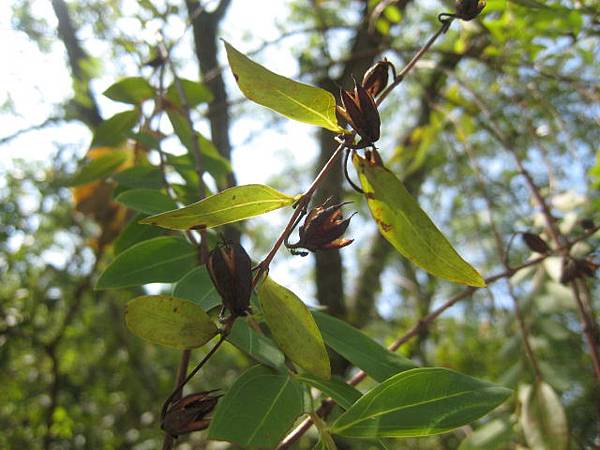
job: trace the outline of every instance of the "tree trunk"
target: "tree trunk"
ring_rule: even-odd
[[[208,115],[211,131],[211,140],[222,156],[231,161],[231,144],[229,135],[230,125],[230,117],[227,93],[218,61],[218,53],[221,46],[217,36],[220,24],[232,0],[222,0],[214,11],[210,13],[204,10],[198,0],[185,0],[188,11],[188,16],[192,24],[195,51],[203,81],[213,94],[213,100],[208,106]],[[236,227],[225,227],[225,235],[227,240],[239,242],[240,233]],[[219,185],[219,189],[235,186],[237,182],[233,172],[227,175],[226,183]]]
[[[75,110],[75,118],[82,121],[92,129],[96,128],[102,121],[97,104],[91,92],[90,85],[90,76],[86,72],[82,64],[88,57],[76,35],[76,30],[73,24],[67,5],[64,0],[50,0],[58,22],[58,34],[65,47],[71,72],[73,79],[73,88],[75,92],[75,96],[71,101]]]

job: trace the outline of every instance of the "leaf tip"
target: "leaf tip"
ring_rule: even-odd
[[[483,277],[480,275],[478,271],[473,268],[474,273],[471,279],[468,283],[471,286],[479,288],[486,288],[487,284]]]

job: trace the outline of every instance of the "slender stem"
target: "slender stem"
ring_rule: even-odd
[[[177,396],[180,396],[183,388],[216,352],[225,340],[228,334],[227,332],[222,332],[220,338],[210,351],[206,355],[186,377],[185,374],[189,361],[189,356],[188,357],[188,361],[184,362],[182,357],[182,364],[180,364],[180,370],[178,373],[178,378],[182,378],[178,382],[174,390],[164,402],[161,414],[161,418],[164,417],[171,402],[176,399]],[[185,355],[187,351],[189,355],[190,350],[184,350],[183,353]]]
[[[569,258],[570,247],[568,240],[561,232],[544,197],[529,171],[525,167],[511,141],[493,122],[490,110],[478,94],[462,82],[461,85],[471,93],[478,108],[484,113],[486,120],[480,120],[481,125],[490,132],[513,158],[517,167],[541,209],[548,230],[556,246],[563,249],[561,253],[564,258]],[[573,280],[570,284],[574,297],[580,320],[583,326],[583,331],[594,366],[594,372],[597,382],[600,378],[600,355],[596,337],[598,328],[594,318],[586,309],[581,297],[577,284],[577,280]]]
[[[195,162],[195,169],[199,180],[199,198],[201,199],[205,197],[205,193],[206,191],[202,177],[204,173],[203,166],[203,156],[201,152],[191,116],[191,109],[186,95],[181,82],[177,74],[175,66],[168,52],[166,61],[173,75],[175,85],[181,104],[181,108],[184,118],[192,133],[191,145],[190,149],[193,155]],[[163,45],[163,50],[167,52],[167,48]]]
[[[524,319],[520,306],[519,301],[514,290],[512,283],[507,279],[508,288],[509,294],[513,301],[515,313],[522,337],[522,339],[527,357],[535,374],[536,381],[541,381],[543,378],[538,362],[529,340],[529,331]]]
[[[442,21],[442,24],[439,30],[432,36],[430,38],[423,47],[419,49],[413,57],[397,75],[394,79],[392,83],[383,90],[378,97],[376,102],[379,106],[394,88],[395,89],[404,79],[410,71],[441,35],[447,32],[453,20],[454,19],[450,17]]]
[[[474,171],[487,208],[488,217],[496,247],[500,260],[506,270],[510,270],[509,261],[509,252],[515,233],[511,236],[506,251],[492,211],[494,210],[492,199],[489,193],[478,163],[469,144],[465,142],[464,147]],[[529,331],[525,322],[519,302],[513,286],[509,278],[507,278],[507,284],[510,297],[513,301],[515,313],[521,334],[523,343],[527,357],[533,369],[537,382],[543,379],[535,353],[534,353],[529,340]],[[454,126],[458,127],[458,123],[454,122]]]
[[[173,392],[175,395],[171,394],[165,402],[163,406],[163,410],[161,414],[161,420],[166,412],[166,408],[177,396],[181,397],[181,391],[178,387],[184,382],[191,355],[191,350],[187,349],[182,351],[181,357],[179,365],[176,376],[175,389]],[[165,433],[163,441],[163,450],[167,450],[171,449],[173,444],[174,440],[173,436],[168,433]]]
[[[326,177],[340,157],[347,144],[346,140],[340,143],[307,190],[300,198],[295,205],[295,209],[283,231],[275,242],[272,248],[264,259],[260,262],[258,271],[252,284],[256,285],[262,274],[266,272],[273,258],[281,246],[293,230],[298,218],[309,203],[314,193],[321,183]]]
[[[339,145],[306,192],[302,196],[296,205],[296,209],[290,218],[287,225],[273,246],[271,250],[259,265],[259,268],[254,279],[254,286],[258,282],[260,278],[268,269],[271,262],[278,250],[292,232],[296,222],[302,211],[308,204],[314,192],[318,187],[323,179],[325,178],[344,150],[350,144],[354,134],[340,137],[343,141]],[[428,51],[438,38],[448,30],[454,18],[450,17],[443,20],[440,28],[413,57],[401,71],[397,75],[389,86],[381,92],[377,99],[377,105],[380,105],[394,88],[396,88],[424,54]]]
[[[598,353],[598,343],[594,331],[594,324],[586,312],[586,310],[580,290],[577,278],[570,283],[576,303],[578,312],[580,316],[580,319],[583,325],[583,332],[589,345],[595,374],[597,379],[600,379],[600,359]]]

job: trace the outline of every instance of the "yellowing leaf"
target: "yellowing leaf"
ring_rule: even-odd
[[[371,213],[382,235],[404,256],[431,274],[456,282],[477,287],[485,287],[485,282],[478,272],[461,257],[418,204],[395,175],[384,167],[378,157],[368,160],[355,154],[353,158]]]
[[[132,333],[152,343],[180,349],[188,349],[202,346],[217,334],[217,328],[203,309],[198,305],[186,300],[166,295],[149,295],[135,298],[127,303],[125,311],[126,324]]]
[[[275,282],[271,278],[266,278],[258,290],[258,296],[263,314],[275,341],[284,353],[301,368],[321,378],[329,379],[331,375],[329,358],[320,332],[310,312],[304,303],[291,291]]]
[[[225,41],[228,60],[235,78],[241,90],[247,98],[287,117],[298,121],[322,127],[341,134],[346,131],[337,123],[335,98],[332,94],[323,89],[300,83],[274,73],[248,58]]]

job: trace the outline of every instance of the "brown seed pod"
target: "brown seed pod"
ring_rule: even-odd
[[[174,437],[195,431],[199,431],[208,428],[210,421],[204,417],[211,412],[215,407],[221,395],[212,395],[219,390],[213,390],[188,395],[173,403],[166,413],[161,422],[161,428]]]
[[[354,80],[355,86],[354,91],[341,90],[340,94],[342,106],[338,106],[337,110],[340,114],[356,132],[362,138],[356,147],[360,148],[373,145],[380,137],[380,130],[381,124],[377,106],[373,98],[362,85],[358,85]]]
[[[526,232],[522,233],[522,237],[525,243],[530,250],[534,252],[542,254],[549,253],[551,250],[547,243],[538,235],[536,234]]]
[[[590,231],[594,229],[595,225],[594,221],[592,219],[588,218],[584,218],[579,221],[580,226],[586,231]]]
[[[234,317],[243,316],[248,314],[250,310],[249,304],[252,291],[252,279],[251,260],[245,250],[240,244],[223,242],[210,252],[207,262],[207,269],[211,279],[217,291],[220,295],[224,305]]]
[[[455,8],[456,16],[462,20],[469,21],[473,19],[479,15],[486,5],[486,0],[455,0]]]
[[[591,259],[587,258],[585,259],[577,259],[576,264],[578,272],[582,276],[586,276],[592,278],[595,276],[595,272],[600,266],[600,265]]]
[[[341,207],[348,203],[341,203],[327,207],[325,203],[314,208],[310,211],[303,224],[299,229],[299,241],[295,244],[288,244],[287,247],[291,249],[292,253],[304,256],[308,254],[307,252],[295,251],[295,249],[302,248],[314,252],[319,250],[338,249],[351,244],[354,240],[341,238],[348,226],[352,216],[344,219],[342,214]]]
[[[578,278],[590,277],[591,278],[595,277],[595,273],[600,266],[600,265],[590,258],[581,259],[579,258],[565,258],[563,261],[560,282],[563,284],[567,284]]]
[[[577,267],[575,261],[571,258],[564,258],[562,262],[561,275],[559,282],[566,285],[577,278]]]
[[[368,69],[363,76],[362,85],[369,94],[374,98],[385,89],[388,83],[389,69],[395,70],[391,62],[384,58],[383,60],[379,61]]]

